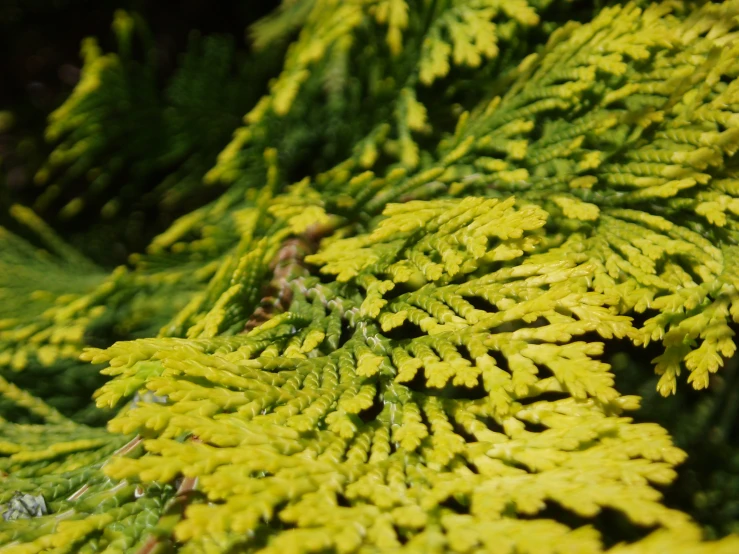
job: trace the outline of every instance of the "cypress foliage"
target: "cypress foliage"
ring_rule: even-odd
[[[112,25],[118,49],[106,54],[93,38],[82,43],[82,77],[72,94],[48,119],[51,152],[34,177],[41,190],[32,207],[10,206],[0,236],[0,553],[304,553],[315,552],[736,553],[737,481],[735,324],[739,322],[739,2],[623,2],[591,10],[563,0],[287,0],[250,28],[247,55],[229,37],[193,35],[176,73],[161,85],[146,24],[136,15],[118,11]],[[58,220],[74,221],[100,240],[98,222],[123,221],[133,207],[184,213],[125,265],[109,270],[65,242]]]

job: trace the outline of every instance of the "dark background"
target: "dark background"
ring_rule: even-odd
[[[89,35],[97,37],[104,51],[114,49],[110,27],[116,9],[135,11],[143,16],[155,37],[163,80],[174,69],[178,53],[186,47],[188,34],[194,29],[208,33],[225,33],[241,39],[241,46],[248,48],[244,33],[248,25],[271,11],[280,2],[274,1],[209,2],[201,0],[185,0],[177,2],[150,2],[137,0],[0,0],[0,109],[12,108],[25,125],[43,127],[46,115],[60,104],[76,83],[80,65],[79,48],[81,40]]]

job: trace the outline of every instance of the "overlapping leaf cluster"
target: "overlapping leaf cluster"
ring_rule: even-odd
[[[661,394],[674,392],[682,368],[695,389],[708,388],[711,376],[735,350],[731,325],[739,320],[736,163],[739,128],[737,32],[739,3],[605,7],[588,23],[567,23],[514,68],[482,62],[526,50],[526,28],[537,25],[545,4],[483,1],[435,2],[313,0],[291,2],[253,28],[256,54],[292,37],[281,71],[204,179],[229,186],[219,198],[179,219],[126,268],[107,276],[66,246],[25,208],[13,212],[38,238],[35,246],[4,230],[3,318],[0,323],[4,410],[0,501],[6,504],[0,552],[148,552],[170,545],[183,552],[735,552],[737,537],[706,543],[689,515],[666,506],[658,489],[672,482],[685,456],[662,426],[630,418],[640,399],[618,391],[603,345],[663,343],[656,365]],[[27,386],[17,376],[80,372],[87,361],[112,378],[95,392],[97,407],[118,410],[105,431],[84,426],[84,418],[55,404],[57,395]],[[435,106],[425,96],[437,80],[463,80],[479,66],[480,104],[463,106],[454,130],[444,128],[455,109]],[[64,109],[80,112],[56,122],[81,131],[88,123],[83,104],[99,97],[83,81]],[[318,152],[308,170],[290,146]],[[50,513],[16,508],[41,496]],[[51,287],[48,272],[61,276]]]

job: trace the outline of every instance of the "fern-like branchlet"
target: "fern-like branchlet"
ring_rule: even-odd
[[[733,553],[739,550],[736,535],[704,543],[705,508],[723,501],[721,521],[707,527],[712,535],[730,532],[732,493],[695,498],[677,510],[669,488],[687,454],[695,472],[703,432],[721,455],[723,475],[734,473],[735,366],[719,371],[736,350],[732,326],[739,321],[739,191],[735,156],[739,147],[739,3],[631,3],[611,6],[551,29],[573,6],[563,1],[294,0],[251,27],[252,50],[243,66],[225,38],[195,38],[181,68],[162,95],[150,66],[131,57],[131,41],[147,39],[143,24],[123,12],[115,17],[120,52],[106,55],[88,41],[82,81],[51,118],[48,133],[57,146],[36,179],[46,184],[37,208],[65,199],[64,216],[99,209],[108,218],[138,194],[134,189],[104,190],[125,172],[133,186],[168,171],[150,195],[161,204],[193,201],[202,205],[179,218],[126,266],[107,273],[67,245],[26,207],[10,211],[25,238],[0,228],[0,453],[1,553],[6,554],[66,552],[297,552]],[[649,367],[629,356],[648,345],[659,380],[639,410]],[[676,402],[658,396],[710,388],[675,419]],[[252,96],[251,76],[275,74],[261,100]],[[138,118],[156,118],[158,135],[135,134]],[[202,192],[210,185],[225,187],[210,202]],[[106,430],[93,426],[109,414]],[[247,112],[241,124],[229,114]]]

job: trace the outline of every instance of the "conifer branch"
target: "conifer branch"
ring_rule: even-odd
[[[146,40],[145,26],[133,16],[117,14],[118,53],[106,54],[87,41],[84,79],[50,121],[48,134],[57,146],[38,178],[49,185],[41,199],[75,196],[62,211],[71,216],[102,194],[106,182],[129,171],[144,177],[166,168],[170,176],[153,190],[161,203],[199,197],[202,181],[224,186],[216,198],[179,217],[140,254],[109,274],[70,247],[26,207],[12,208],[14,232],[0,227],[0,505],[0,554],[107,551],[146,554],[165,548],[194,552],[518,552],[733,552],[739,550],[737,535],[705,543],[698,523],[661,497],[699,434],[709,429],[718,453],[734,452],[728,428],[734,392],[720,387],[725,360],[735,355],[734,327],[739,321],[739,198],[735,159],[739,146],[738,3],[627,3],[604,7],[588,22],[571,21],[552,31],[552,11],[571,9],[568,3],[542,1],[294,0],[252,28],[254,51],[244,75],[264,64],[274,77],[259,101],[245,102],[243,127],[226,116],[201,152],[198,139],[224,98],[243,90],[230,62],[234,46],[215,39],[195,44],[165,94],[153,87],[151,60],[132,60],[132,40]],[[656,384],[636,361],[623,363],[635,380],[666,396],[685,388],[708,389],[679,422],[654,413],[660,399],[630,395],[608,346],[623,350],[657,344]],[[156,148],[118,147],[127,125],[149,112],[161,123]],[[64,403],[67,390],[87,388],[110,417],[106,430],[89,425],[87,397]],[[93,183],[78,196],[69,185],[83,175]],[[110,118],[111,140],[93,138]],[[120,99],[128,101],[130,121],[116,112]],[[603,512],[617,513],[624,523],[609,525]],[[528,41],[537,32],[550,36],[544,45]]]

